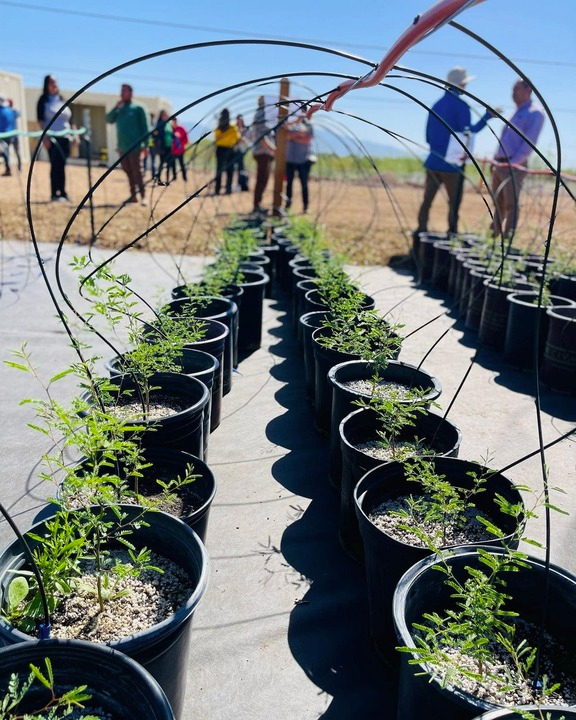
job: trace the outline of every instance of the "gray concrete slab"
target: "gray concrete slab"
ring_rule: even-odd
[[[292,329],[289,299],[281,291],[265,301],[263,346],[240,363],[230,393],[224,397],[221,426],[210,436],[209,461],[219,485],[211,513],[206,544],[212,562],[209,588],[194,617],[185,720],[267,720],[271,718],[346,720],[353,718],[395,718],[395,680],[372,652],[369,636],[364,570],[344,553],[337,540],[339,501],[328,482],[328,440],[315,432],[312,407],[305,400],[303,366]],[[448,416],[463,432],[460,457],[476,460],[491,454],[493,467],[505,467],[538,448],[537,419],[530,376],[507,368],[498,353],[476,352],[476,338],[449,315],[443,300],[415,287],[411,274],[389,268],[349,268],[367,293],[374,295],[379,310],[405,325],[401,360],[422,365],[442,382],[441,409],[448,408],[474,356],[475,362]],[[25,341],[43,378],[68,365],[71,354],[28,245],[3,242],[0,311],[2,357]],[[38,480],[38,462],[43,443],[26,425],[30,409],[17,407],[20,400],[39,392],[31,378],[1,365],[2,390],[0,421],[4,466],[0,482],[1,498],[23,530],[42,506],[49,489]],[[553,500],[572,515],[553,515],[552,560],[576,572],[574,512],[574,441],[568,438],[545,453],[552,484],[562,487],[568,494],[555,493]],[[121,263],[132,275],[137,288],[159,305],[179,281],[175,259],[134,250]],[[542,390],[541,424],[544,441],[549,443],[575,426],[576,399]],[[513,467],[508,476],[539,491],[542,482],[538,456]],[[185,258],[185,275],[198,276],[205,259]],[[55,268],[54,246],[41,246],[48,273]],[[544,540],[543,519],[529,522],[529,535]],[[73,293],[75,277],[64,268],[63,285]],[[5,522],[1,522],[0,543],[12,539]],[[65,258],[83,249],[66,245]]]

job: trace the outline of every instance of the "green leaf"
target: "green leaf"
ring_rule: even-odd
[[[30,588],[28,583],[25,577],[18,576],[11,581],[8,588],[8,606],[10,614],[15,611],[24,601],[29,594]]]
[[[45,658],[45,662],[48,678],[41,672],[39,668],[32,664],[30,664],[30,670],[34,675],[43,685],[49,689],[52,689],[54,683],[51,662],[49,658]]]

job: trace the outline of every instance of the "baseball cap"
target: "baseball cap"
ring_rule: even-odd
[[[464,85],[475,78],[466,74],[466,70],[462,67],[454,67],[448,72],[447,77],[448,82],[454,85]]]

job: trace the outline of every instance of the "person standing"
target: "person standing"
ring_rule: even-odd
[[[18,171],[21,172],[22,166],[19,144],[19,137],[17,131],[12,137],[8,139],[8,146],[13,148],[16,156]],[[12,98],[7,98],[7,106],[11,115],[11,123],[15,132],[17,130],[18,120],[20,116],[20,111],[14,108]]]
[[[133,87],[124,83],[121,87],[121,97],[115,107],[106,114],[106,123],[117,125],[117,143],[121,166],[128,178],[130,190],[130,198],[128,202],[134,203],[138,202],[137,191],[141,192],[141,205],[147,205],[144,182],[142,173],[141,154],[147,153],[148,137],[150,131],[148,111],[141,105],[133,101]]]
[[[0,96],[0,133],[9,133],[13,128],[10,127],[11,123],[11,117],[6,100],[3,96]],[[0,138],[0,154],[4,160],[5,170],[2,176],[11,176],[9,145],[10,137]]]
[[[274,135],[272,130],[268,127],[265,110],[265,98],[261,95],[258,100],[258,106],[254,116],[252,125],[250,129],[251,137],[253,148],[252,152],[256,163],[256,177],[254,193],[254,212],[259,213],[263,212],[261,205],[263,196],[269,179],[272,165],[275,156],[276,148]]]
[[[308,212],[309,199],[308,182],[309,175],[312,164],[311,157],[311,144],[313,136],[313,129],[309,119],[301,112],[295,121],[286,125],[287,134],[286,155],[286,177],[287,181],[286,192],[286,209],[290,209],[292,204],[293,182],[297,173],[301,185],[304,214]]]
[[[248,183],[248,176],[245,170],[244,163],[244,155],[249,145],[247,137],[249,132],[243,120],[243,117],[240,113],[236,118],[236,125],[240,134],[240,138],[235,147],[235,167],[237,174],[238,185],[241,191],[245,192],[249,190]]]
[[[178,124],[177,118],[173,118],[171,121],[172,132],[171,153],[170,167],[173,174],[173,179],[176,180],[176,160],[179,163],[184,183],[187,179],[185,160],[185,151],[189,141],[185,128]]]
[[[516,230],[519,214],[519,197],[529,157],[542,129],[545,117],[543,109],[531,100],[532,88],[528,82],[518,78],[513,87],[512,98],[517,108],[502,132],[494,158],[494,164],[492,170],[491,189],[495,203],[495,214],[490,228],[492,235],[510,237]]]
[[[148,154],[145,153],[142,160],[142,169],[144,177],[145,178],[148,167],[148,161],[150,164],[152,180],[155,178],[156,172],[156,161],[155,138],[153,130],[148,139]],[[150,113],[150,128],[155,128],[155,113]]]
[[[37,122],[42,130],[49,129],[50,134],[45,136],[43,140],[43,145],[48,152],[50,163],[51,201],[56,202],[69,201],[66,189],[65,165],[70,154],[71,139],[67,132],[72,129],[71,119],[72,111],[70,107],[65,107],[65,102],[60,93],[56,78],[52,75],[46,75],[44,79],[43,92],[37,103]],[[59,111],[62,112],[55,118]]]
[[[216,196],[220,194],[223,173],[226,172],[226,181],[225,190],[226,194],[232,194],[232,183],[234,171],[235,150],[235,146],[240,139],[240,134],[236,125],[230,122],[230,115],[228,109],[224,108],[221,112],[215,134],[216,156],[216,171],[215,192]]]
[[[487,111],[478,122],[472,125],[470,108],[461,96],[466,84],[473,79],[463,67],[455,67],[449,71],[447,78],[448,84],[444,94],[432,107],[428,117],[426,129],[426,140],[429,145],[430,152],[424,163],[426,174],[423,200],[418,215],[418,226],[416,232],[427,232],[429,213],[434,199],[440,187],[444,185],[448,198],[448,232],[457,234],[458,218],[462,187],[463,173],[462,162],[449,162],[447,156],[451,139],[455,133],[460,133],[462,138],[480,132],[486,125],[488,120],[494,115]]]
[[[171,154],[173,135],[172,126],[168,119],[168,114],[166,110],[160,110],[159,117],[153,135],[154,135],[155,151],[159,159],[158,169],[156,176],[156,180],[159,185],[168,185],[170,181],[169,177],[172,158]],[[166,168],[166,182],[161,181],[162,168]]]

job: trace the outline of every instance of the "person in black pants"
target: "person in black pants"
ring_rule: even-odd
[[[286,125],[287,134],[286,155],[286,209],[290,209],[292,205],[293,183],[295,175],[299,176],[302,192],[303,212],[308,213],[309,199],[308,180],[312,163],[311,144],[313,136],[312,125],[302,111],[297,117],[295,121]]]
[[[51,188],[51,198],[53,202],[65,202],[69,200],[66,190],[65,166],[70,153],[71,137],[65,133],[72,129],[71,121],[72,111],[70,107],[64,107],[65,102],[59,91],[56,79],[53,75],[47,75],[44,80],[43,92],[37,103],[37,121],[42,130],[48,128],[50,134],[44,137],[43,144],[48,152],[51,168],[50,174]],[[55,118],[60,110],[63,111]]]

